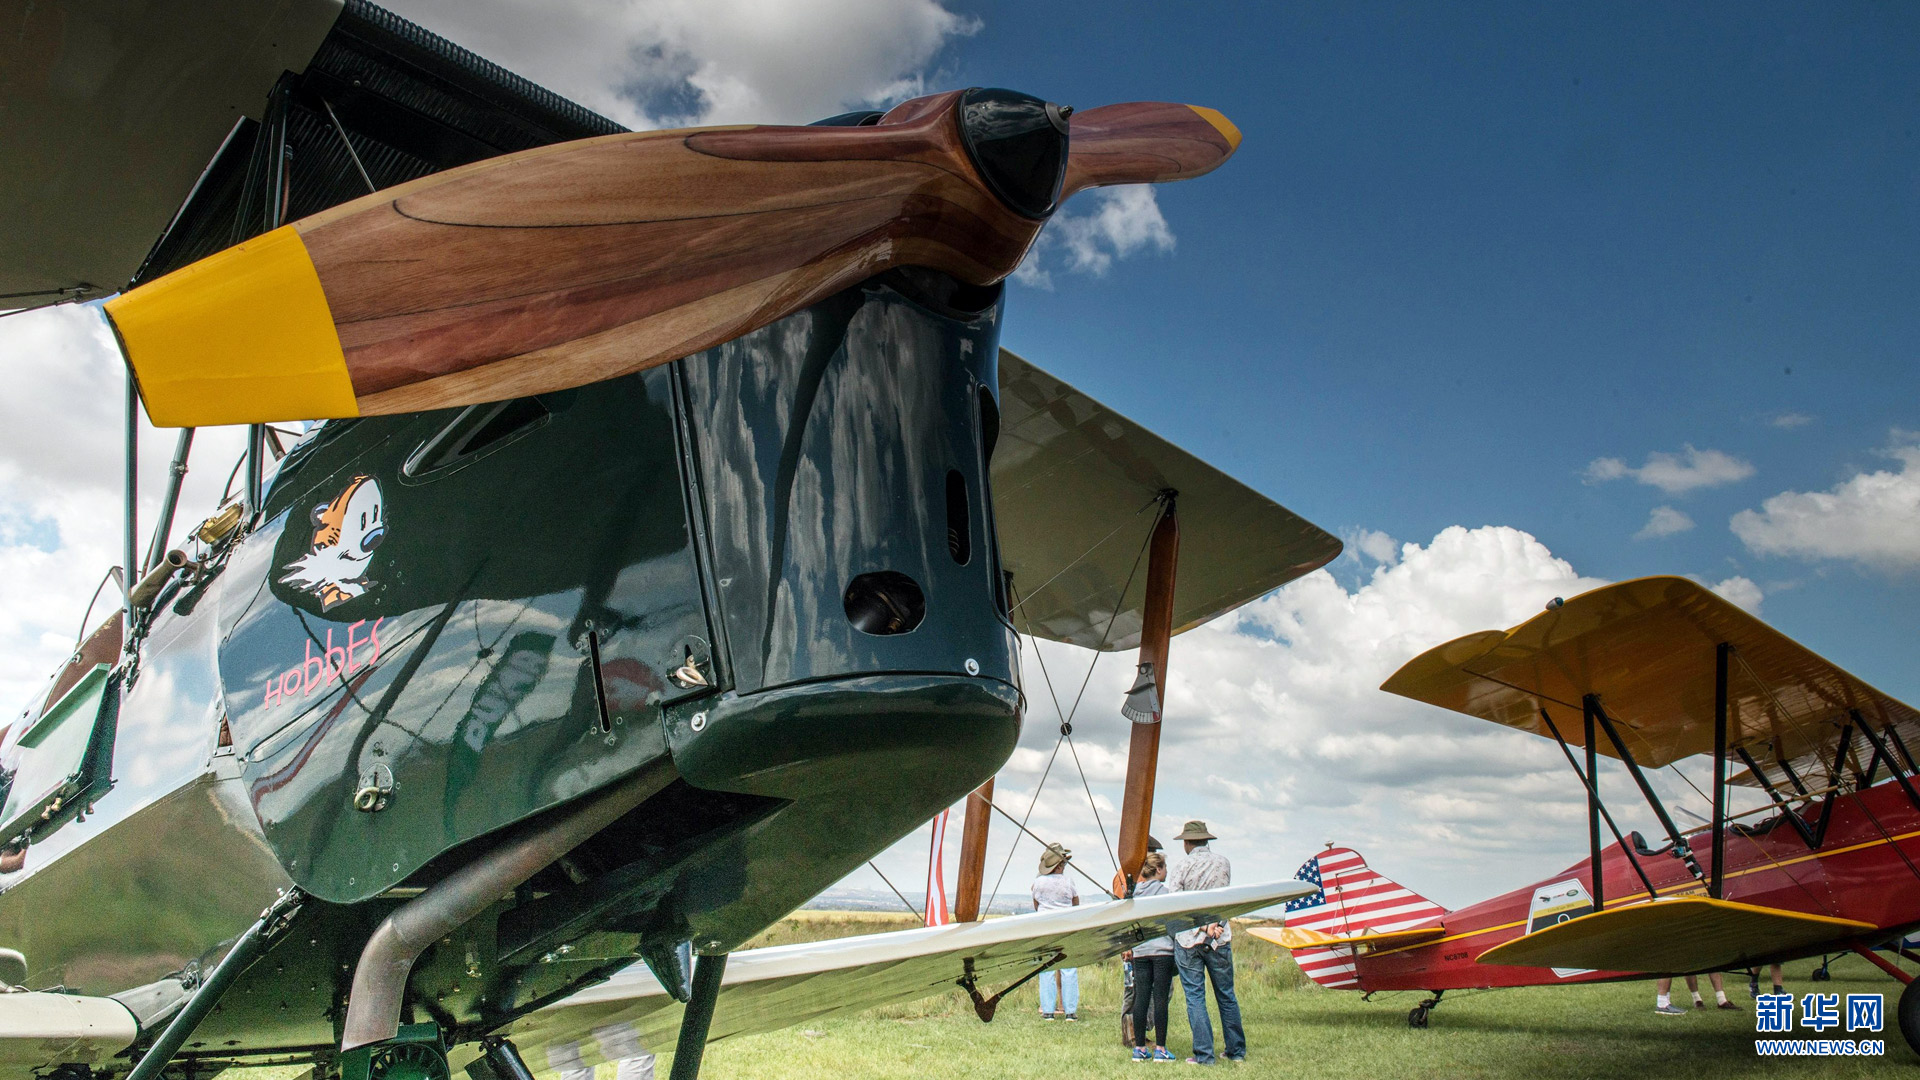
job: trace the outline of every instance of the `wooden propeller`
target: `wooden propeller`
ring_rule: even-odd
[[[935,268],[974,285],[991,285],[1013,271],[1058,203],[1089,186],[1180,180],[1210,172],[1236,150],[1240,133],[1216,111],[1174,104],[1133,102],[1074,113],[1010,91],[978,90],[915,98],[866,127],[735,127],[621,134],[540,148],[472,164],[386,189],[285,226],[131,290],[106,305],[155,425],[186,426],[399,413],[493,401],[591,383],[671,361],[752,331],[886,269],[907,264]]]

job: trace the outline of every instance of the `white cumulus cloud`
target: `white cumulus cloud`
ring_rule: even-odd
[[[1744,510],[1731,517],[1731,530],[1756,554],[1847,560],[1885,572],[1920,569],[1920,443],[1912,442],[1910,433],[1904,445],[1897,445],[1886,453],[1900,464],[1898,469],[1862,472],[1824,492],[1783,492],[1765,500],[1759,510]]]
[[[104,320],[93,306],[62,306],[0,319],[0,374],[9,390],[0,400],[0,584],[0,723],[45,690],[47,680],[71,651],[89,599],[108,567],[122,563],[124,366]],[[177,539],[212,509],[245,440],[237,429],[202,429],[196,436],[195,457],[172,534]],[[151,429],[142,417],[140,423],[140,552],[145,552],[177,432]],[[110,585],[90,618],[96,624],[120,603]]]
[[[1696,524],[1688,514],[1669,506],[1658,506],[1653,509],[1646,524],[1634,535],[1634,539],[1650,539],[1667,537],[1693,529]]]
[[[1399,543],[1387,533],[1377,530],[1359,529],[1345,537],[1345,548],[1348,555],[1357,561],[1363,557],[1376,563],[1390,565],[1399,559]]]
[[[1764,591],[1755,583],[1743,576],[1736,575],[1708,586],[1713,592],[1752,615],[1759,616]]]
[[[1015,281],[1036,288],[1052,288],[1052,274],[1059,271],[1104,275],[1115,260],[1147,249],[1168,253],[1175,247],[1175,238],[1159,207],[1154,188],[1145,184],[1096,189],[1063,208],[1046,226],[1013,277]]]
[[[1378,684],[1413,655],[1465,633],[1511,626],[1540,612],[1549,599],[1599,587],[1525,531],[1495,527],[1445,529],[1426,543],[1399,544],[1398,558],[1349,588],[1323,570],[1173,641],[1152,833],[1166,840],[1187,818],[1205,818],[1222,839],[1214,846],[1233,859],[1237,881],[1285,879],[1326,840],[1352,844],[1385,872],[1447,904],[1463,904],[1553,873],[1584,854],[1584,804],[1557,748],[1550,742],[1381,692]],[[1028,640],[1025,676],[1030,705],[1020,751],[998,777],[997,801],[1017,815],[1025,812],[1049,760],[1054,763],[1029,823],[1037,834],[1067,843],[1084,869],[1103,882],[1113,874],[1108,852],[1118,821],[1104,809],[1098,825],[1067,749],[1054,756],[1059,722],[1035,657],[1043,657],[1052,682],[1070,704],[1093,656],[1083,650]],[[1117,806],[1130,725],[1117,713],[1135,658],[1125,653],[1098,660],[1073,723],[1073,743],[1103,804]],[[997,819],[990,848],[989,886],[1013,848],[1002,896],[1024,894],[1039,847]],[[878,860],[890,877],[923,880],[927,851],[924,829]],[[1657,826],[1626,794],[1609,801],[1624,827],[1657,835]],[[1672,804],[1710,811],[1664,770],[1655,780]],[[1758,602],[1758,588],[1741,578],[1713,586],[1745,607]],[[1602,785],[1630,794],[1631,780],[1607,763]],[[858,876],[848,884],[879,888],[878,879]]]
[[[1701,488],[1734,483],[1749,478],[1756,471],[1750,463],[1718,450],[1700,450],[1687,443],[1679,453],[1651,452],[1641,467],[1630,467],[1620,458],[1599,458],[1590,463],[1584,475],[1588,484],[1628,477],[1671,494],[1679,494]]]
[[[394,11],[532,80],[633,128],[731,123],[802,123],[858,107],[883,106],[930,91],[926,70],[952,41],[971,35],[981,26],[977,19],[952,12],[937,0],[825,0],[804,4],[757,0],[392,0]]]

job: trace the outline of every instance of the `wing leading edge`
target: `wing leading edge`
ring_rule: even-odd
[[[1842,949],[1847,941],[1876,929],[1872,924],[1701,897],[1664,898],[1586,915],[1521,936],[1487,950],[1475,959],[1478,963],[1538,967],[1576,968],[1675,974],[1747,967],[1779,957],[1804,954],[1828,942]]]

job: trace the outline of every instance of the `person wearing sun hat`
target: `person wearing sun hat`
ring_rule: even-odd
[[[1048,845],[1041,855],[1038,876],[1030,889],[1035,911],[1057,910],[1079,905],[1080,898],[1073,881],[1065,872],[1072,853],[1056,841]],[[1046,972],[1039,977],[1040,1012],[1043,1020],[1055,1020],[1057,1006],[1064,1006],[1064,1019],[1076,1022],[1079,993],[1077,969],[1069,968]]]
[[[1247,1047],[1233,982],[1230,924],[1212,924],[1175,935],[1175,962],[1185,996],[1194,1054],[1186,1061],[1202,1066],[1214,1064],[1212,1028],[1206,1005],[1206,983],[1211,977],[1224,1040],[1224,1056],[1233,1061],[1244,1060]],[[1190,892],[1225,887],[1231,883],[1230,862],[1207,845],[1216,838],[1203,820],[1189,820],[1176,839],[1183,842],[1187,855],[1174,872],[1170,886],[1176,892]]]

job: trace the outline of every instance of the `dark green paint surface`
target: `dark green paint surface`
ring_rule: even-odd
[[[232,625],[220,656],[230,723],[260,823],[296,881],[319,897],[346,902],[378,894],[449,848],[592,790],[663,754],[660,704],[683,694],[666,675],[684,659],[680,644],[709,634],[683,500],[668,373],[661,371],[540,398],[543,411],[467,457],[409,476],[408,463],[474,425],[462,410],[355,422],[334,436],[324,427],[274,486],[263,527],[246,540],[230,572],[260,586],[222,617]],[[378,483],[386,532],[369,560],[363,594],[328,606],[323,596],[288,579],[295,562],[314,548],[315,514],[361,476]],[[354,793],[365,784],[392,788],[378,813],[355,809]],[[597,636],[602,671],[596,688],[588,634]]]

